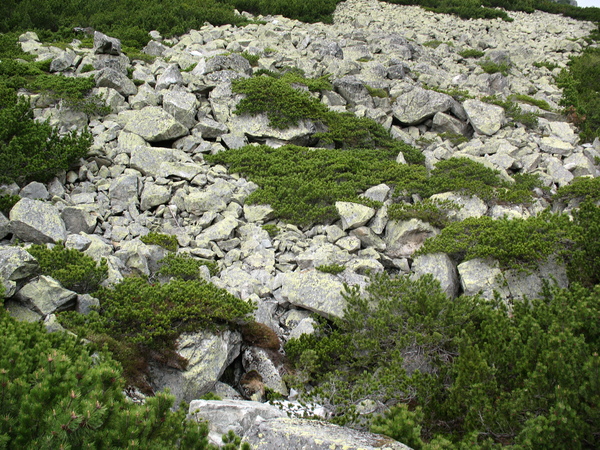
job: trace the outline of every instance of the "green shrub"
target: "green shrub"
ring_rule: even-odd
[[[252,304],[236,298],[224,290],[204,281],[186,281],[176,279],[164,284],[152,284],[143,278],[131,277],[124,279],[112,288],[102,288],[94,294],[100,301],[100,308],[86,316],[73,312],[60,313],[59,319],[65,327],[101,346],[106,344],[117,360],[123,364],[124,374],[129,382],[144,389],[148,389],[145,376],[148,360],[152,359],[176,367],[185,368],[185,363],[175,352],[175,340],[182,333],[205,329],[216,330],[245,319],[254,308]]]
[[[423,87],[426,89],[431,90],[449,95],[459,102],[462,102],[467,99],[471,99],[476,97],[469,94],[468,90],[462,90],[457,88],[443,89],[438,87],[425,85]]]
[[[442,294],[438,284],[429,276],[414,281],[406,277],[392,278],[385,274],[374,277],[363,295],[357,287],[346,292],[347,307],[344,318],[319,327],[316,334],[289,341],[285,350],[296,368],[295,380],[311,380],[301,391],[304,401],[317,399],[334,411],[333,422],[364,426],[355,408],[366,400],[397,406],[373,421],[373,430],[402,440],[415,448],[493,448],[505,445],[528,448],[594,448],[600,445],[598,372],[600,368],[598,315],[600,311],[600,287],[588,290],[576,285],[571,290],[547,289],[541,298],[517,302],[509,309],[499,301],[482,301],[476,297],[449,298]]]
[[[461,57],[466,58],[480,58],[484,56],[485,54],[484,52],[479,50],[473,49],[466,49],[458,53]]]
[[[249,52],[245,51],[240,54],[240,55],[245,58],[249,62],[252,67],[254,67],[258,66],[258,62],[260,58],[260,56],[261,55],[248,53]]]
[[[20,196],[16,195],[4,194],[6,195],[0,195],[0,211],[8,218],[11,208],[22,198]]]
[[[539,68],[544,67],[551,71],[559,67],[557,64],[545,61],[543,62],[535,62],[534,61],[533,66]]]
[[[267,232],[271,238],[274,238],[280,232],[280,228],[277,225],[273,224],[266,224],[262,226],[263,230],[267,231]]]
[[[4,87],[0,84],[0,183],[23,183],[34,180],[41,181],[48,181],[59,171],[68,169],[86,155],[92,142],[92,135],[87,131],[80,133],[74,132],[64,135],[60,135],[57,128],[53,128],[47,123],[39,123],[34,121],[32,111],[26,99],[18,99],[14,91]]]
[[[81,73],[86,73],[91,72],[95,70],[94,66],[91,64],[85,64],[81,69]]]
[[[567,247],[566,256],[565,256],[568,261],[568,274],[570,282],[576,282],[588,287],[592,288],[600,283],[600,244],[597,237],[600,230],[600,209],[593,201],[588,198],[585,202],[581,204],[579,209],[573,212],[573,222],[570,230],[570,234],[573,244],[571,248]]]
[[[519,95],[515,95],[515,100],[530,104],[536,106],[541,109],[548,111],[551,111],[552,109],[548,103],[544,100],[540,100],[530,96],[518,94]]]
[[[390,205],[388,209],[388,216],[389,220],[404,221],[415,218],[428,223],[440,229],[446,227],[449,223],[448,213],[451,211],[457,211],[463,207],[455,202],[447,200],[435,200],[427,199],[413,204],[400,204],[398,203]]]
[[[190,255],[186,253],[174,254],[169,254],[159,261],[160,268],[157,274],[167,276],[173,277],[184,280],[200,280],[200,267],[204,266],[208,267],[210,275],[213,276],[217,275],[218,271],[217,264],[213,261],[211,261],[194,258]]]
[[[316,267],[316,270],[321,271],[321,272],[336,275],[344,271],[345,269],[344,265],[334,264],[330,264],[328,265],[321,265]]]
[[[289,145],[276,148],[260,145],[232,149],[205,157],[207,161],[230,165],[229,171],[242,173],[261,187],[245,200],[249,203],[268,204],[272,206],[277,217],[302,226],[338,220],[338,215],[334,205],[336,201],[356,199],[359,203],[358,194],[370,187],[382,183],[403,186],[425,178],[425,168],[421,166],[398,165],[392,158],[396,155],[385,150],[369,149],[313,149]]]
[[[105,258],[98,263],[92,258],[75,249],[65,248],[63,244],[59,243],[50,248],[44,245],[33,245],[26,250],[39,262],[41,273],[50,276],[58,281],[62,286],[66,288],[82,294],[96,291],[99,287],[100,283],[106,279],[108,275],[108,266]]]
[[[448,140],[455,146],[469,141],[469,138],[461,134],[454,133],[448,132],[444,132],[437,135],[444,140]]]
[[[436,48],[443,43],[442,41],[438,40],[429,40],[431,41],[427,41],[422,44],[425,47],[434,48],[434,49]]]
[[[458,261],[480,258],[492,257],[499,261],[502,268],[518,268],[529,269],[553,256],[560,256],[561,252],[569,239],[569,218],[565,215],[559,215],[545,212],[525,219],[512,219],[504,218],[495,220],[489,217],[469,218],[461,222],[452,223],[442,230],[440,234],[425,241],[424,245],[418,250],[417,254],[435,253],[439,252],[446,253]]]
[[[565,107],[565,112],[570,120],[580,128],[580,139],[585,142],[590,142],[600,135],[600,48],[588,48],[580,56],[572,58],[567,69],[563,69],[557,80],[557,85],[563,89],[563,97],[560,104]]]
[[[505,62],[501,63],[496,63],[488,59],[478,63],[484,71],[484,72],[489,74],[500,73],[505,76],[507,76],[510,69],[510,64]]]
[[[502,107],[505,111],[505,114],[516,122],[521,124],[528,128],[535,128],[538,124],[538,116],[534,113],[524,113],[517,103],[509,99],[505,100],[502,100],[496,96],[491,96],[489,97],[484,97],[480,100]]]
[[[93,356],[90,347],[81,344],[78,339],[63,333],[49,333],[39,324],[18,322],[0,311],[0,326],[3,336],[0,342],[0,402],[2,413],[0,420],[0,443],[5,448],[130,448],[134,445],[150,449],[205,449],[210,448],[207,439],[208,429],[205,423],[186,422],[184,407],[172,413],[173,397],[162,393],[147,399],[143,405],[128,401],[123,394],[124,383],[119,365],[105,353]]]
[[[567,201],[574,199],[579,199],[584,200],[589,199],[595,201],[600,200],[600,178],[584,177],[578,177],[571,181],[571,184],[559,187],[556,193],[552,198],[556,200]]]
[[[383,98],[388,98],[389,96],[388,92],[384,89],[380,88],[374,88],[368,85],[365,85],[365,87],[369,93],[372,97]]]
[[[162,247],[168,250],[173,252],[177,251],[179,245],[175,235],[169,235],[162,233],[155,232],[151,232],[146,235],[141,237],[140,240],[144,243],[148,245],[157,245]]]
[[[254,321],[250,321],[250,322],[243,324],[240,329],[242,334],[243,340],[250,345],[266,349],[275,350],[279,350],[281,343],[279,338],[275,332],[268,326],[262,323]]]

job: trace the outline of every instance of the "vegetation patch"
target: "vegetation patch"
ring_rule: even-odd
[[[510,64],[506,62],[498,63],[492,61],[487,59],[478,63],[485,73],[489,74],[500,73],[505,76],[509,76],[508,75],[510,68]]]
[[[388,211],[388,216],[389,220],[402,221],[410,220],[414,218],[430,223],[433,226],[441,229],[445,227],[450,223],[449,214],[451,212],[460,210],[462,206],[455,202],[448,200],[438,200],[427,199],[412,204],[406,203],[396,203],[389,206]]]
[[[10,211],[15,204],[22,198],[17,195],[6,194],[4,195],[0,195],[0,212],[8,218]]]
[[[218,267],[216,262],[195,258],[186,253],[182,253],[178,254],[170,253],[166,257],[159,261],[160,268],[157,274],[177,278],[183,280],[200,280],[200,267],[205,266],[208,268],[211,276],[217,275],[218,271]]]
[[[563,89],[563,97],[560,104],[565,107],[565,112],[570,120],[580,128],[580,139],[584,142],[590,142],[600,135],[600,48],[588,48],[581,55],[571,59],[567,69],[563,69],[557,80],[557,85]]]
[[[321,265],[316,267],[316,271],[317,270],[324,273],[328,273],[333,275],[337,275],[345,270],[345,266],[344,265],[334,264],[330,264],[328,265]]]
[[[356,413],[359,406],[371,402],[397,406],[372,423],[373,431],[385,434],[417,448],[492,448],[507,445],[550,448],[569,447],[574,441],[589,449],[599,446],[599,398],[596,393],[597,373],[600,368],[599,335],[594,324],[600,311],[600,288],[586,289],[576,285],[572,290],[547,289],[542,298],[515,303],[509,313],[501,302],[483,300],[477,297],[448,298],[441,291],[438,283],[429,276],[413,281],[407,277],[393,278],[383,274],[375,277],[363,295],[356,287],[344,293],[348,304],[344,317],[322,325],[314,335],[306,335],[288,342],[286,352],[297,368],[292,380],[308,381],[308,388],[301,390],[304,400],[319,400],[334,411],[333,422],[367,427],[369,418]]]
[[[538,124],[538,116],[534,113],[524,113],[519,105],[511,99],[503,100],[496,96],[490,96],[484,97],[481,100],[488,103],[494,104],[503,108],[507,117],[511,118],[515,123],[519,123],[528,128],[535,128]]]
[[[485,54],[483,51],[474,49],[466,49],[459,52],[458,51],[459,56],[463,57],[463,58],[467,59],[471,58],[476,59],[483,57]]]
[[[140,239],[142,242],[148,245],[157,245],[162,247],[168,250],[173,252],[177,251],[179,245],[176,236],[172,235],[168,235],[163,233],[151,232],[146,235],[142,236]]]
[[[205,329],[218,330],[245,319],[255,307],[251,304],[239,299],[207,282],[197,280],[187,281],[176,279],[164,284],[152,284],[143,278],[132,277],[124,279],[112,288],[102,288],[94,294],[100,301],[100,308],[86,316],[73,312],[66,312],[59,315],[59,319],[63,325],[81,337],[85,337],[101,346],[106,344],[117,360],[123,364],[125,375],[129,382],[142,388],[148,388],[145,377],[148,361],[153,360],[179,368],[185,367],[185,363],[175,352],[175,340],[182,333]]]
[[[559,187],[556,193],[553,197],[555,200],[566,201],[575,199],[596,201],[600,200],[600,178],[584,177],[579,177],[572,180],[571,184]]]
[[[527,95],[519,94],[514,96],[514,99],[518,101],[530,104],[536,106],[541,109],[548,111],[551,111],[552,109],[548,103],[544,100],[537,99]]]
[[[66,248],[61,242],[50,248],[44,245],[32,245],[26,250],[38,261],[42,275],[47,275],[55,279],[64,287],[81,294],[93,292],[99,288],[101,282],[105,280],[108,276],[108,267],[107,262],[104,258],[99,262],[88,256],[76,249]]]
[[[133,442],[142,448],[197,449],[210,449],[207,438],[208,430],[206,424],[185,420],[187,409],[182,407],[176,412],[170,411],[174,401],[172,396],[160,393],[141,404],[130,402],[123,393],[124,383],[119,364],[104,352],[92,356],[92,348],[81,344],[80,340],[65,333],[49,333],[38,323],[17,322],[2,310],[0,314],[0,326],[3,336],[0,342],[0,404],[2,412],[0,419],[0,442],[4,448],[130,448]]]

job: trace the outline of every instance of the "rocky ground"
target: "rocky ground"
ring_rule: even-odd
[[[42,320],[56,330],[55,313],[72,307],[85,312],[95,299],[65,290],[49,277],[30,278],[37,264],[24,250],[11,246],[16,238],[25,243],[51,243],[62,241],[96,259],[107,258],[111,284],[131,273],[152,274],[165,250],[141,242],[140,237],[152,231],[176,235],[181,252],[218,262],[221,272],[209,280],[237,296],[257,302],[256,320],[271,327],[283,341],[313,331],[313,312],[326,317],[341,316],[345,304],[340,292],[344,283],[365,286],[368,272],[433,273],[449,295],[499,292],[508,299],[535,294],[549,275],[566,285],[565,268],[551,263],[530,274],[507,273],[507,285],[497,284],[498,263],[487,260],[471,260],[456,266],[446,254],[410,257],[424,240],[440,231],[415,219],[399,223],[386,218],[393,190],[384,184],[370,188],[364,196],[385,203],[380,209],[339,201],[340,222],[305,229],[272,220],[272,209],[265,205],[246,205],[244,201],[258,186],[222,166],[204,163],[204,155],[257,142],[274,146],[305,142],[318,130],[309,120],[283,131],[269,127],[266,115],[240,117],[232,112],[241,96],[232,92],[230,81],[251,76],[258,69],[302,68],[308,78],[330,74],[335,90],[320,93],[321,101],[332,109],[372,118],[384,125],[394,137],[422,149],[428,168],[443,160],[462,155],[499,170],[507,178],[516,173],[536,173],[552,191],[579,176],[598,176],[599,143],[579,145],[576,129],[558,113],[561,94],[552,77],[587,45],[583,39],[594,28],[592,24],[550,14],[510,12],[515,22],[468,20],[370,0],[349,0],[338,5],[333,25],[306,24],[281,17],[261,17],[266,23],[241,27],[208,25],[175,39],[164,40],[154,32],[145,52],[158,58],[151,64],[122,55],[117,41],[97,33],[93,50],[74,44],[67,50],[42,45],[32,32],[20,37],[23,50],[51,60],[51,70],[70,76],[95,76],[98,94],[105,98],[113,113],[96,119],[34,94],[35,114],[66,131],[89,126],[94,138],[93,150],[81,167],[47,183],[5,187],[23,198],[6,218],[0,214],[0,275],[8,288],[6,306],[11,314],[24,320]],[[275,409],[240,402],[243,393],[217,380],[232,363],[239,375],[256,370],[269,388],[288,397],[283,365],[266,350],[244,344],[238,332],[215,334],[201,332],[180,337],[180,354],[190,361],[186,371],[153,367],[151,380],[155,390],[169,387],[179,400],[192,401],[211,391],[234,400],[229,406],[192,403],[191,410],[210,415],[214,433],[226,431],[228,423],[237,423],[236,431],[266,448],[284,444],[285,430],[294,430],[297,441],[316,449],[317,432],[301,421],[287,423]],[[456,219],[483,216],[529,217],[549,206],[542,195],[530,206],[488,206],[480,199],[448,193],[437,195],[464,205]],[[479,100],[486,95],[525,94],[547,102],[554,111],[546,111],[522,102],[521,109],[540,114],[539,127],[532,129],[510,123],[502,108]],[[482,50],[491,61],[510,64],[508,75],[485,73],[475,59],[460,57],[459,52],[470,49]],[[339,430],[335,432],[320,424],[330,443],[348,442],[369,449],[375,438]],[[466,90],[474,98],[459,100],[430,88]],[[323,273],[316,266],[341,263],[346,269],[338,275]],[[438,136],[443,132],[464,135],[469,139],[457,145]],[[256,68],[238,53],[243,51],[260,56]],[[281,229],[273,238],[261,225],[273,223]],[[385,97],[371,96],[365,86],[386,91]],[[553,71],[532,65],[541,61],[557,65]],[[282,435],[262,444],[260,436],[273,436]],[[254,422],[258,414],[266,421]]]

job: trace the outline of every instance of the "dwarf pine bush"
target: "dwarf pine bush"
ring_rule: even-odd
[[[575,285],[571,290],[547,289],[541,298],[514,303],[510,315],[502,302],[484,301],[476,297],[447,298],[430,275],[414,281],[406,277],[393,278],[384,274],[373,277],[363,295],[357,288],[346,291],[347,308],[343,319],[336,319],[330,324],[323,322],[315,335],[306,335],[288,342],[285,349],[296,370],[292,379],[309,383],[301,390],[304,400],[318,400],[333,410],[333,422],[365,426],[368,418],[357,414],[357,406],[368,400],[394,406],[384,416],[373,420],[373,430],[410,444],[414,448],[490,448],[503,445],[514,445],[524,448],[596,448],[600,443],[600,387],[597,375],[600,369],[600,335],[597,320],[600,309],[600,286],[589,290]]]
[[[126,448],[137,447],[152,449],[210,449],[207,439],[208,429],[205,423],[186,422],[184,408],[172,413],[173,397],[161,393],[140,405],[127,401],[123,393],[124,383],[119,364],[104,353],[92,356],[91,348],[80,343],[78,339],[64,333],[47,333],[41,325],[16,321],[0,310],[0,328],[2,332],[0,345],[0,448]]]
[[[75,249],[69,248],[65,248],[63,244],[59,243],[50,248],[45,245],[32,245],[27,250],[38,262],[42,274],[50,276],[58,281],[62,286],[66,288],[82,294],[96,291],[99,287],[100,283],[106,279],[108,275],[108,266],[106,260],[104,259],[97,263],[94,259]]]
[[[160,268],[157,273],[159,275],[169,276],[185,280],[196,280],[200,279],[200,266],[207,266],[212,277],[218,273],[218,268],[216,262],[195,258],[186,253],[176,254],[170,253],[161,260],[159,262]]]

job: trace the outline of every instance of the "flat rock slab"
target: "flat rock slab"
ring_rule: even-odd
[[[148,142],[157,142],[176,139],[188,134],[188,128],[179,122],[171,115],[161,108],[156,106],[148,106],[136,111],[127,115],[128,120],[124,128],[124,131],[132,132],[140,136]]]
[[[245,436],[243,440],[249,443],[253,449],[260,450],[284,449],[289,450],[331,450],[335,449],[354,450],[380,450],[384,449],[393,450],[411,450],[405,445],[388,437],[338,426],[327,422],[303,419],[287,418],[277,418],[269,420],[257,421]]]
[[[342,281],[333,275],[313,270],[308,270],[301,272],[287,273],[282,275],[282,297],[294,305],[313,311],[322,316],[329,318],[335,317],[342,318],[344,313],[346,302],[341,293],[344,287]]]

